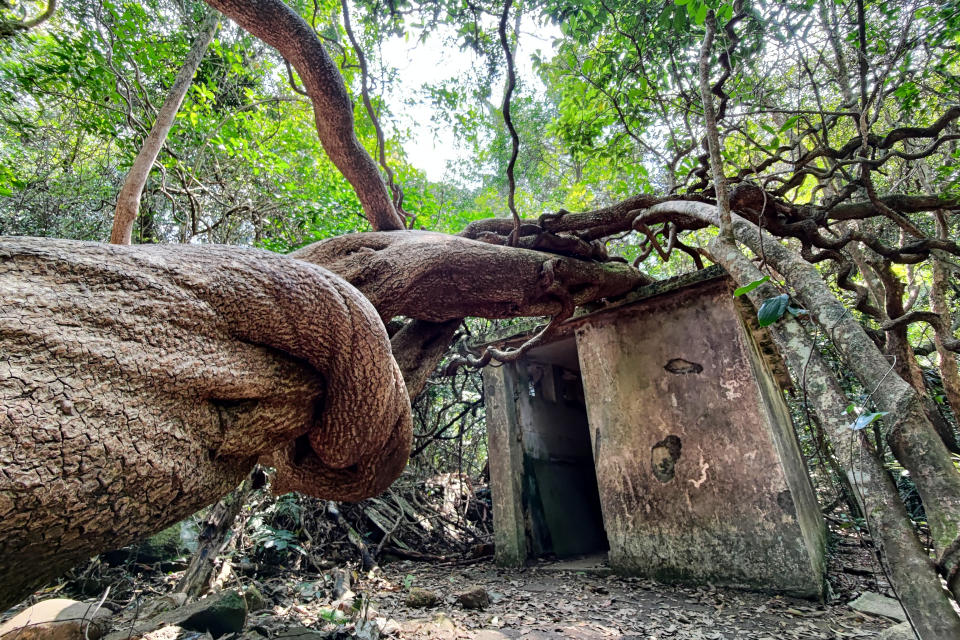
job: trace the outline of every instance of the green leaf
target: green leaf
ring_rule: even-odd
[[[699,25],[703,25],[709,8],[705,2],[697,8],[695,16],[695,22]]]
[[[738,288],[733,292],[733,297],[738,297],[752,291],[758,287],[762,284],[770,280],[770,276],[763,276],[762,278],[754,281],[744,286]]]
[[[849,425],[849,428],[856,431],[862,430],[881,417],[888,414],[890,412],[874,412],[860,415],[854,422]]]
[[[779,130],[780,133],[784,132],[792,128],[799,120],[801,116],[799,114],[791,117],[786,120]]]
[[[764,300],[758,311],[758,320],[761,327],[765,327],[772,324],[782,317],[788,305],[789,298],[789,294],[782,294],[777,296]]]

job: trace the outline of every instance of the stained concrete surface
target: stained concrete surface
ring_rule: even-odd
[[[670,292],[582,324],[576,332],[606,531],[610,544],[610,563],[617,571],[675,582],[723,584],[817,598],[824,590],[823,526],[781,393],[738,312],[725,279]]]
[[[824,593],[824,528],[782,394],[783,366],[769,340],[750,318],[754,313],[732,297],[732,286],[720,271],[708,270],[672,283],[658,283],[618,304],[576,317],[558,340],[532,350],[519,363],[486,369],[491,477],[498,562],[513,566],[560,549],[562,556],[590,552],[609,542],[609,565],[620,573],[691,584],[714,583],[820,599]],[[588,516],[594,485],[598,488],[602,524]]]

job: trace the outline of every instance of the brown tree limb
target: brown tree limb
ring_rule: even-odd
[[[46,239],[7,238],[0,242],[0,338],[4,353],[0,371],[0,453],[0,576],[0,609],[12,605],[39,584],[103,548],[117,548],[175,522],[215,501],[238,485],[260,456],[272,456],[278,491],[293,489],[330,499],[355,500],[382,492],[405,467],[412,434],[409,400],[379,316],[361,293],[327,270],[269,252],[235,247],[179,245],[119,246]]]
[[[406,217],[402,206],[403,200],[403,193],[402,189],[395,179],[394,173],[388,163],[386,156],[386,142],[382,127],[370,97],[368,64],[362,48],[353,31],[350,16],[348,0],[341,0],[344,27],[358,60],[361,73],[361,95],[364,106],[374,128],[377,140],[377,148],[379,164],[387,176],[387,185],[392,195],[394,205],[399,213]]]
[[[719,227],[721,236],[733,242],[733,231],[731,219],[727,180],[723,171],[723,163],[720,151],[720,140],[709,77],[711,52],[716,29],[716,16],[714,10],[709,9],[705,21],[705,34],[700,51],[698,70],[701,97],[704,115],[705,136],[709,154],[710,164],[719,212]]]
[[[45,10],[33,18],[21,21],[17,20],[6,20],[0,19],[0,38],[11,37],[17,33],[29,30],[36,27],[50,19],[56,11],[58,0],[48,0]]]
[[[504,6],[498,25],[498,34],[505,58],[507,71],[507,78],[502,105],[502,114],[511,139],[511,151],[506,170],[508,185],[508,205],[514,224],[514,229],[510,236],[510,245],[513,246],[518,238],[521,221],[516,209],[515,200],[516,182],[514,172],[519,150],[519,137],[513,123],[510,110],[512,95],[516,85],[516,78],[514,66],[513,52],[507,36],[507,23],[513,0],[505,0]]]
[[[437,365],[447,352],[461,322],[458,317],[444,322],[434,322],[419,320],[409,320],[391,339],[391,348],[404,379],[408,394],[411,401],[419,395],[426,385],[429,377],[434,371]]]
[[[623,262],[598,263],[517,248],[495,245],[435,232],[405,231],[400,232],[351,234],[325,240],[291,253],[292,257],[325,266],[356,286],[373,304],[385,320],[399,316],[434,322],[443,322],[470,316],[492,318],[558,315],[566,305],[562,298],[566,295],[576,305],[601,298],[620,295],[651,279]]]
[[[257,466],[243,481],[239,486],[215,504],[209,511],[204,519],[198,538],[198,548],[193,554],[183,575],[177,583],[174,592],[186,594],[190,599],[196,599],[206,594],[210,589],[215,567],[215,562],[226,544],[228,535],[249,494],[254,489],[254,476],[264,472]]]
[[[940,342],[944,349],[960,354],[960,340],[951,336],[949,323],[941,314],[933,311],[914,310],[882,323],[881,328],[887,331],[907,326],[912,323],[923,322],[933,327]]]
[[[367,546],[358,532],[346,520],[341,513],[335,501],[327,501],[326,513],[334,520],[357,550],[361,558],[361,565],[362,571],[367,572],[373,569],[377,565]]]
[[[352,103],[340,72],[309,24],[280,0],[209,0],[208,3],[235,21],[242,27],[274,48],[295,67],[313,104],[317,131],[324,150],[356,192],[367,218],[375,230],[386,231],[404,229],[403,222],[392,201],[376,164],[359,142],[355,133]]]

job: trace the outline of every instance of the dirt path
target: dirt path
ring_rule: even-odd
[[[845,604],[823,605],[807,601],[723,589],[671,587],[636,578],[597,575],[580,571],[551,571],[541,566],[520,570],[501,570],[489,563],[460,567],[433,566],[421,563],[400,562],[387,565],[378,577],[362,579],[355,589],[370,599],[369,617],[378,619],[386,636],[405,639],[472,640],[498,640],[520,638],[527,640],[620,638],[634,640],[753,640],[871,638],[894,622],[867,616],[850,610]],[[456,594],[476,585],[486,589],[492,601],[483,611],[463,609],[455,600]],[[405,602],[410,587],[426,588],[441,597],[441,603],[434,608],[411,608]],[[299,607],[302,623],[310,626],[315,612],[330,606],[329,602],[301,603]]]

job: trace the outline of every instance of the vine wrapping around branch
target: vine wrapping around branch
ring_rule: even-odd
[[[519,149],[519,137],[511,117],[510,109],[512,95],[516,85],[516,79],[513,54],[507,35],[507,22],[513,0],[506,0],[499,22],[498,31],[507,66],[507,81],[502,106],[503,117],[511,138],[511,154],[506,170],[508,182],[508,204],[514,223],[514,229],[510,236],[511,247],[515,244],[519,236],[520,218],[516,209],[515,200],[516,183],[514,171]]]

